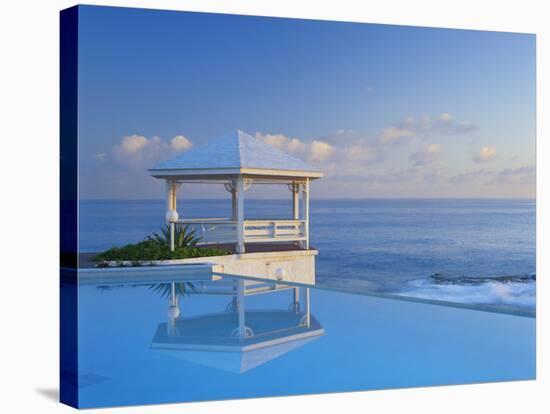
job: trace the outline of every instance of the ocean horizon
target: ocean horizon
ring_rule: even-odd
[[[319,250],[316,267],[318,287],[357,293],[369,293],[468,305],[490,310],[534,313],[536,305],[536,248],[535,244],[536,200],[527,198],[516,199],[490,198],[402,198],[330,199],[312,198],[310,224],[311,246]],[[122,200],[80,200],[80,252],[97,252],[110,248],[140,241],[163,225],[165,201],[160,199]],[[230,217],[230,199],[208,198],[183,200],[178,201],[179,217]],[[290,218],[290,199],[259,199],[249,198],[246,204],[245,217],[262,218]]]

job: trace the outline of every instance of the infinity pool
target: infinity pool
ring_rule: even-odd
[[[79,404],[82,408],[287,395],[535,379],[535,318],[525,317],[315,289],[310,290],[309,320],[304,319],[304,301],[300,312],[295,309],[295,289],[279,285],[280,291],[252,292],[244,297],[243,332],[239,331],[239,319],[233,296],[211,287],[207,290],[200,284],[149,284],[112,286],[90,285],[79,287],[78,374],[65,373],[65,380],[78,388]],[[180,314],[174,313],[174,296]]]

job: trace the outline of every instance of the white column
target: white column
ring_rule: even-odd
[[[174,243],[175,223],[178,219],[177,206],[177,190],[179,186],[175,180],[170,180],[166,179],[166,198],[167,202],[166,207],[166,214],[165,219],[170,228],[170,248],[172,252],[174,249]]]
[[[237,219],[237,196],[236,187],[234,190],[233,188],[231,192],[232,202],[232,212],[231,219],[234,221],[238,220]]]
[[[293,213],[293,219],[298,221],[299,217],[299,199],[300,193],[299,191],[300,187],[298,183],[294,182],[292,184],[292,193]]]
[[[244,230],[244,199],[245,195],[243,175],[239,175],[236,180],[237,212],[237,253],[245,253]]]
[[[174,252],[174,237],[175,227],[173,221],[173,213],[174,209],[173,202],[173,194],[174,188],[172,180],[165,180],[166,186],[166,213],[165,217],[166,221],[169,226],[170,230],[170,250]]]
[[[302,195],[303,201],[303,206],[302,204],[303,211],[302,218],[304,221],[304,234],[305,240],[302,244],[302,248],[309,249],[309,178],[306,178],[306,180],[302,190],[303,196]]]
[[[172,184],[171,180],[166,179],[168,180],[165,180],[166,198],[166,218],[168,221],[168,214],[172,209],[172,194],[171,196],[172,190]]]
[[[176,223],[172,222],[169,224],[170,230],[170,250],[173,252],[175,249],[175,224]]]
[[[177,212],[177,192],[179,185],[176,181],[172,181],[172,190],[171,194],[172,198],[172,210]]]
[[[172,180],[171,201],[171,209],[172,211],[177,213],[176,198],[177,200],[176,191],[176,182]],[[170,224],[170,247],[171,251],[175,251],[175,223],[172,221]]]
[[[305,224],[306,248],[307,249],[309,249],[309,204],[310,200],[309,193],[309,178],[306,178],[305,199],[304,201],[305,205],[305,212],[304,216]],[[308,290],[308,298],[309,296],[309,288]]]

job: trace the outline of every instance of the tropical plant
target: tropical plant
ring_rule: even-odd
[[[181,225],[175,224],[174,235],[174,247],[176,248],[195,247],[201,238],[195,235],[195,230],[191,230],[188,225]],[[162,245],[170,246],[171,237],[170,236],[170,226],[167,224],[161,228],[160,233],[154,233],[150,236],[147,237],[147,240],[153,241]]]

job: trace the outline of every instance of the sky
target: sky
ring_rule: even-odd
[[[531,198],[535,196],[535,35],[527,34],[229,15],[86,6],[79,13],[79,190],[81,199],[152,199],[164,197],[164,183],[149,176],[146,169],[161,161],[238,129],[319,167],[326,175],[312,185],[312,198]],[[181,190],[194,197],[217,197],[223,189],[195,187]]]

